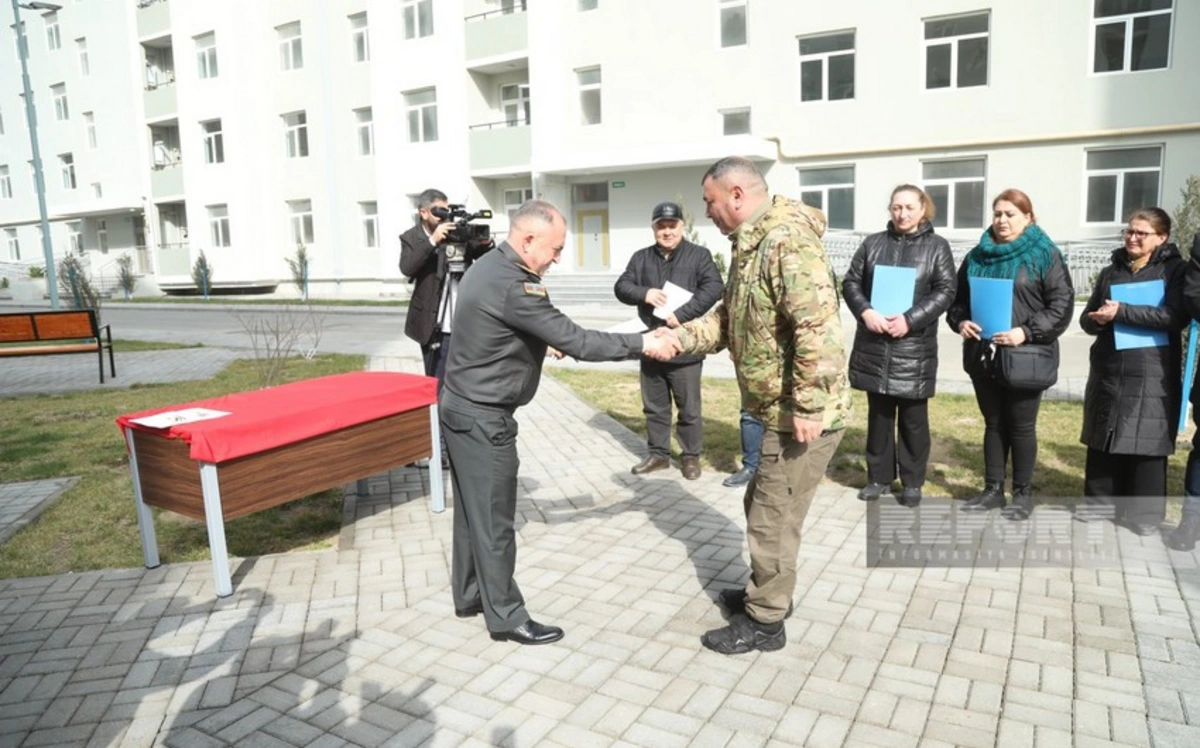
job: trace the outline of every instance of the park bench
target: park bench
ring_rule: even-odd
[[[0,314],[0,357],[47,355],[96,352],[98,356],[100,381],[104,383],[104,350],[108,351],[111,376],[115,378],[115,363],[113,354],[111,330],[108,325],[99,327],[95,310],[80,310],[7,313]]]

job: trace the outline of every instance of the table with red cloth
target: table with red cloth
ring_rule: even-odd
[[[436,513],[445,510],[437,406],[437,382],[433,377],[389,372],[357,372],[324,377],[124,415],[116,419],[128,446],[138,520],[147,568],[160,565],[150,505],[206,522],[218,597],[233,594],[223,522],[429,457],[431,502]],[[153,428],[133,421],[152,415],[197,408],[229,413],[220,417]]]

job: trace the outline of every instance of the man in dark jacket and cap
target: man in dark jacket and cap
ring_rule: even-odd
[[[722,296],[724,287],[709,250],[684,239],[683,210],[675,202],[662,202],[654,207],[651,219],[656,244],[636,251],[614,287],[615,296],[623,303],[637,306],[640,319],[651,330],[665,326],[674,328],[707,312]],[[702,449],[701,380],[704,355],[682,355],[665,362],[642,358],[640,369],[640,384],[648,435],[648,456],[632,468],[632,473],[640,475],[669,467],[672,398],[678,410],[677,432],[681,453],[681,472],[686,479],[693,480],[700,477],[699,457]],[[669,283],[691,293],[691,298],[673,309],[666,287]]]

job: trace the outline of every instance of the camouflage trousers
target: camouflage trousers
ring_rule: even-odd
[[[813,442],[803,444],[795,441],[791,434],[768,429],[764,434],[759,467],[745,494],[744,504],[751,569],[751,578],[747,585],[746,611],[753,619],[762,623],[772,623],[783,620],[792,601],[796,583],[797,562],[802,527],[813,497],[842,438],[843,431],[826,432]]]

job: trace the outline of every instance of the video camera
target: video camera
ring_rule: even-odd
[[[436,206],[430,208],[430,212],[440,219],[441,223],[453,222],[454,226],[447,234],[444,243],[440,248],[445,254],[447,272],[454,275],[461,276],[472,262],[495,245],[488,224],[474,224],[470,222],[480,218],[489,219],[493,216],[489,209],[470,214],[463,205],[452,204],[446,207]]]

